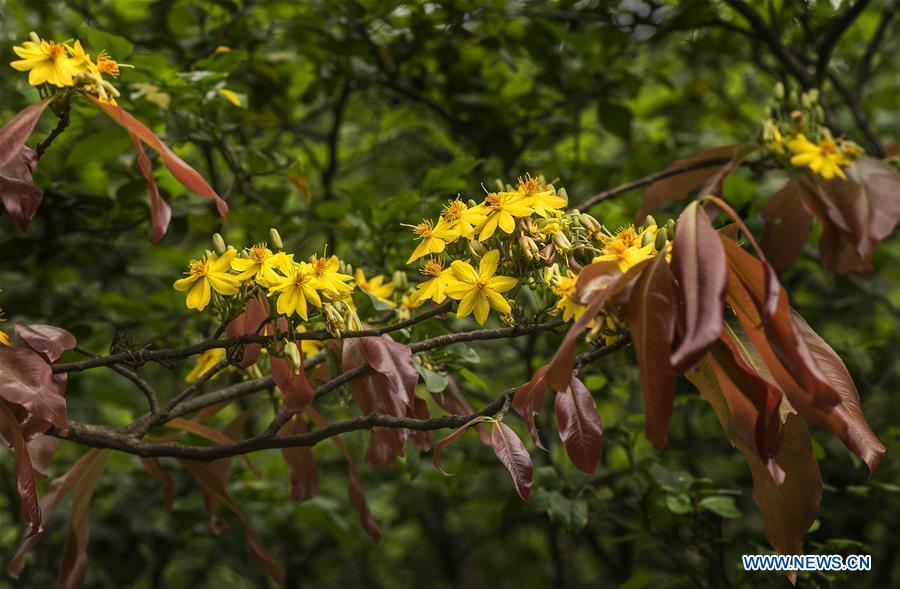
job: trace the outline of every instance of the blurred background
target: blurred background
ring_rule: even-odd
[[[437,214],[445,198],[481,195],[482,185],[532,172],[566,187],[572,202],[655,171],[705,148],[755,140],[775,83],[788,80],[780,65],[728,4],[715,1],[599,0],[281,1],[179,0],[0,0],[0,56],[6,65],[30,30],[57,41],[79,37],[92,54],[102,49],[134,69],[122,69],[120,105],[151,125],[227,199],[233,210],[223,233],[230,244],[253,244],[278,227],[288,249],[303,257],[325,248],[373,274],[402,270],[413,242],[406,224]],[[252,457],[265,476],[259,479],[236,460],[229,489],[265,542],[288,566],[290,587],[688,587],[784,587],[783,576],[739,571],[741,554],[768,551],[745,462],[726,441],[712,411],[686,381],[680,383],[668,448],[657,453],[643,435],[642,402],[633,353],[627,349],[598,362],[585,377],[605,423],[604,459],[593,477],[573,470],[548,423],[551,453],[531,448],[537,475],[531,503],[522,503],[492,452],[471,433],[445,451],[446,478],[431,467],[429,455],[408,458],[389,471],[364,465],[365,435],[344,435],[359,464],[369,503],[384,532],[377,546],[365,535],[347,498],[344,460],[328,443],[315,448],[322,483],[318,497],[298,505],[290,501],[287,472],[278,451]],[[75,332],[83,346],[104,354],[114,340],[144,345],[192,343],[210,333],[209,317],[189,312],[171,286],[189,259],[207,249],[220,221],[207,201],[191,196],[156,164],[157,180],[174,213],[168,235],[151,248],[147,192],[126,133],[83,103],[74,109],[71,126],[41,159],[35,182],[45,190],[44,202],[26,235],[0,215],[0,304],[10,319],[54,323]],[[880,245],[869,277],[828,277],[817,262],[815,245],[782,277],[796,307],[845,360],[859,387],[866,415],[889,451],[874,478],[839,442],[814,430],[815,450],[826,485],[820,514],[806,542],[808,553],[871,553],[871,573],[802,574],[800,587],[899,587],[900,399],[900,242],[895,235]],[[100,481],[91,516],[89,588],[243,588],[272,586],[249,563],[238,521],[221,537],[211,535],[196,486],[175,463],[163,460],[179,481],[174,512],[164,513],[160,488],[132,456],[116,455]],[[871,0],[837,44],[822,91],[847,136],[867,147],[859,117],[887,145],[900,132],[898,1]],[[457,381],[474,407],[524,380],[552,354],[559,339],[545,336],[461,348]],[[122,425],[144,410],[141,393],[112,372],[94,370],[70,378],[69,411],[75,419]],[[752,2],[797,56],[815,56],[817,43],[850,1]],[[66,531],[67,509],[61,509],[18,582],[0,576],[0,587],[53,587]],[[726,181],[725,196],[760,235],[760,205],[786,178],[742,169]],[[0,556],[10,558],[21,530],[10,452],[0,452]],[[6,67],[0,81],[0,121],[37,99],[25,76]],[[592,213],[611,228],[630,222],[642,196],[637,190],[593,208]],[[191,364],[143,368],[161,391],[177,391]],[[84,449],[64,442],[50,473],[60,475]],[[881,29],[882,41],[863,80],[858,74],[873,36]],[[41,139],[56,124],[49,112],[33,137]],[[681,210],[677,202],[656,216],[663,221]]]

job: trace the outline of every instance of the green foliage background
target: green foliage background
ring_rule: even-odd
[[[85,0],[54,1],[0,0],[0,56],[5,63],[30,29],[54,39],[81,38],[91,53],[103,48],[133,67],[121,76],[122,106],[150,124],[230,202],[233,212],[223,233],[231,244],[264,241],[270,226],[278,226],[288,248],[305,256],[324,247],[372,273],[402,269],[413,242],[404,224],[437,214],[443,198],[481,194],[480,184],[531,172],[559,179],[574,202],[708,147],[754,139],[774,82],[786,76],[760,43],[732,29],[743,21],[720,2],[443,0],[436,2],[359,1]],[[289,501],[286,469],[274,450],[253,457],[265,475],[258,479],[236,461],[230,490],[266,542],[289,566],[292,587],[712,587],[785,585],[777,574],[741,572],[739,554],[768,551],[745,463],[725,440],[711,410],[687,382],[681,382],[669,447],[656,453],[643,435],[642,406],[633,355],[629,350],[601,361],[587,379],[604,419],[605,449],[601,467],[593,477],[573,471],[549,423],[542,428],[552,443],[550,455],[535,450],[536,488],[531,504],[522,504],[490,450],[471,434],[445,452],[450,479],[432,469],[429,456],[408,460],[390,472],[361,467],[369,502],[385,533],[379,546],[366,538],[348,501],[343,461],[329,444],[315,449],[323,485],[319,497],[298,506]],[[158,166],[157,180],[175,212],[168,235],[151,248],[147,194],[127,136],[102,114],[78,105],[70,128],[41,159],[36,179],[46,197],[27,235],[0,217],[0,303],[12,320],[43,321],[66,327],[88,348],[105,353],[115,337],[143,345],[190,343],[210,333],[209,320],[184,310],[183,295],[170,288],[189,258],[201,252],[220,223],[209,204],[187,193]],[[819,521],[806,539],[809,553],[872,553],[872,573],[801,575],[800,586],[899,586],[897,524],[900,520],[900,373],[900,243],[895,236],[879,246],[873,276],[831,279],[817,265],[815,247],[783,277],[796,307],[842,356],[856,379],[868,418],[889,451],[874,479],[866,482],[865,467],[835,440],[814,433],[826,488]],[[221,538],[210,535],[196,488],[173,461],[179,494],[173,514],[163,513],[159,487],[130,456],[117,455],[102,478],[94,503],[87,588],[240,588],[270,586],[249,564],[238,522]],[[896,9],[896,1],[875,0],[836,47],[831,70],[858,93],[875,133],[888,142],[898,136],[898,26],[895,18],[866,85],[856,89],[854,73],[884,10]],[[459,379],[475,406],[523,380],[553,352],[556,339],[544,336],[532,340],[478,344]],[[72,377],[67,396],[72,417],[123,425],[144,409],[141,394],[114,373],[97,370]],[[755,2],[792,46],[809,55],[836,13],[831,2]],[[66,534],[65,509],[17,582],[0,578],[0,587],[52,587]],[[746,205],[751,226],[759,231],[759,205],[785,178],[742,170],[727,181],[725,196],[737,208]],[[0,454],[0,555],[11,556],[20,530],[10,453]],[[8,68],[0,80],[0,120],[37,99],[23,76]],[[640,204],[637,191],[593,209],[609,227],[627,223]],[[845,102],[828,83],[822,89],[849,136],[866,145]],[[179,390],[186,366],[143,368],[163,392]],[[84,449],[63,443],[51,473],[60,474]],[[344,436],[361,462],[366,436]],[[220,89],[237,92],[242,106],[230,104]],[[48,114],[35,136],[42,137],[55,123]]]

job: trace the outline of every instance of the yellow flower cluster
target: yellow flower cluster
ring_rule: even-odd
[[[30,40],[12,48],[21,59],[11,62],[10,66],[19,71],[29,72],[29,84],[33,86],[51,85],[59,88],[78,87],[97,95],[101,101],[115,103],[115,98],[120,94],[103,76],[119,77],[120,67],[131,67],[125,64],[120,64],[110,57],[105,50],[101,50],[95,60],[85,52],[80,41],[58,43],[42,39],[34,33],[30,33]]]
[[[815,88],[799,94],[795,92],[786,93],[784,86],[779,83],[775,85],[775,104],[767,109],[767,117],[762,124],[762,145],[777,159],[796,167],[807,168],[827,181],[837,177],[846,179],[845,169],[864,152],[861,147],[848,139],[834,139],[831,132],[824,124],[824,111],[818,103],[819,93]],[[810,136],[816,137],[817,141],[810,140]]]
[[[204,310],[211,301],[213,292],[226,297],[241,295],[241,301],[259,291],[275,300],[276,313],[290,317],[295,314],[304,320],[309,320],[311,307],[321,312],[329,326],[344,327],[348,319],[355,327],[358,322],[350,295],[356,286],[352,276],[342,272],[342,262],[335,256],[312,255],[308,261],[295,261],[293,253],[274,252],[265,244],[258,244],[239,252],[233,248],[227,248],[218,233],[213,241],[220,253],[208,252],[200,259],[191,261],[185,277],[174,282],[174,289],[188,292],[186,303],[189,309]],[[279,242],[280,237],[273,231]]]

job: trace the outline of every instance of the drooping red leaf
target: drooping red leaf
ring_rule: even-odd
[[[219,502],[233,512],[243,526],[247,547],[251,562],[259,571],[268,576],[280,584],[284,584],[285,576],[285,569],[272,555],[265,545],[252,529],[242,512],[229,496],[225,487],[220,478],[210,469],[210,465],[202,462],[183,459],[178,459],[181,463],[205,492],[217,498]]]
[[[400,398],[409,408],[414,408],[415,389],[419,376],[412,359],[412,352],[408,346],[394,341],[389,335],[385,334],[379,337],[369,337],[361,338],[361,343],[363,354],[372,369],[385,377],[391,394]]]
[[[399,430],[392,428],[373,427],[371,432],[365,458],[366,462],[375,469],[380,468],[393,469],[396,464],[396,459],[404,455],[404,450],[405,436],[401,435]]]
[[[28,450],[31,458],[33,470],[42,477],[46,476],[48,468],[52,462],[60,442],[59,438],[45,435],[40,435],[27,442]]]
[[[643,271],[648,261],[644,261],[634,266],[623,274],[615,262],[600,262],[588,265],[580,272],[576,285],[575,300],[588,306],[580,317],[573,323],[551,361],[546,376],[547,382],[556,390],[564,390],[569,384],[574,368],[576,345],[579,337],[614,295],[624,288]]]
[[[848,447],[867,464],[871,477],[880,462],[886,450],[884,445],[873,432],[863,414],[859,394],[845,365],[837,354],[807,323],[803,318],[796,313],[792,313],[793,324],[808,347],[811,354],[818,364],[828,382],[832,384],[839,394],[841,402],[832,410],[836,417],[846,424],[846,437],[841,438]]]
[[[493,425],[491,434],[492,440],[492,446],[497,457],[504,466],[512,479],[517,493],[525,502],[529,501],[532,486],[533,464],[527,450],[513,430],[501,422],[495,421]]]
[[[26,427],[28,439],[45,431],[52,425],[64,431],[68,428],[65,399],[59,384],[53,377],[50,366],[44,358],[32,350],[16,347],[0,346],[0,398],[22,409],[24,416],[16,414],[21,423],[30,422],[41,422],[34,427]]]
[[[522,417],[526,424],[528,431],[536,446],[544,451],[548,451],[540,439],[535,420],[541,410],[545,393],[547,388],[546,375],[549,365],[540,368],[534,373],[529,381],[517,389],[513,395],[512,404],[517,413]]]
[[[163,492],[164,501],[163,505],[166,512],[171,512],[173,507],[176,493],[175,482],[173,477],[157,458],[153,457],[140,457],[140,461],[142,466],[147,473],[159,482],[162,488]]]
[[[261,295],[248,300],[244,311],[227,324],[226,329],[227,336],[234,338],[245,335],[256,335],[261,333],[263,326],[268,318],[269,310],[267,298]],[[237,365],[242,368],[247,368],[257,361],[262,345],[250,343],[243,346],[241,358]]]
[[[706,161],[714,161],[714,164],[668,176],[651,184],[646,191],[641,209],[635,219],[641,219],[662,207],[665,203],[684,199],[695,189],[704,185],[708,185],[706,193],[720,194],[721,184],[726,176],[748,155],[754,150],[754,146],[742,144],[717,147],[701,152],[690,157],[674,162],[667,170],[673,171]]]
[[[555,410],[559,433],[570,459],[579,470],[591,474],[595,471],[601,457],[603,440],[601,421],[592,395],[578,378],[573,375],[569,388],[556,392],[555,403]]]
[[[228,210],[228,205],[203,178],[199,173],[180,158],[145,125],[124,110],[120,106],[101,102],[95,98],[88,96],[91,101],[101,110],[131,134],[136,136],[160,155],[165,166],[180,183],[193,192],[214,202],[219,213],[223,219],[227,218]]]
[[[800,254],[812,227],[812,217],[804,204],[804,194],[809,191],[798,178],[793,178],[787,183],[767,201],[762,210],[763,217],[765,221],[765,229],[761,243],[762,248],[767,258],[778,273],[784,272]]]
[[[171,218],[172,212],[170,207],[161,196],[153,174],[152,164],[143,147],[139,138],[133,133],[128,131],[137,152],[137,163],[147,183],[151,212],[151,243],[156,243],[160,241],[167,231]]]
[[[729,327],[720,340],[710,348],[708,357],[722,394],[728,406],[735,435],[739,436],[749,448],[753,449],[764,462],[775,456],[783,434],[780,407],[783,393],[776,385],[770,382],[759,373],[749,350],[742,348],[743,342]]]
[[[0,130],[0,171],[18,156],[33,131],[43,112],[53,99],[47,98],[27,107],[12,117]]]
[[[291,499],[298,504],[312,498],[318,493],[319,485],[319,478],[316,463],[311,448],[307,446],[281,448],[282,453],[290,476]],[[279,436],[297,435],[309,431],[301,413],[292,417],[279,432]]]
[[[638,363],[646,416],[645,429],[648,438],[658,449],[666,446],[669,424],[673,409],[675,386],[677,375],[671,365],[671,346],[675,333],[677,305],[674,277],[666,261],[665,252],[661,252],[638,278],[629,300],[628,311],[629,328]]]
[[[425,452],[431,449],[432,443],[432,436],[430,431],[424,430],[407,430],[410,438],[416,446],[421,452]],[[428,407],[428,403],[422,398],[416,397],[414,400],[414,408],[407,408],[407,416],[422,421],[430,419],[430,413]]]
[[[11,218],[22,232],[26,231],[42,201],[43,191],[34,185],[32,181],[32,176],[37,166],[37,156],[35,151],[23,145],[19,153],[13,159],[0,169],[0,199]]]
[[[732,414],[723,392],[713,372],[710,360],[705,358],[696,369],[685,374],[712,406],[729,441],[744,455],[753,476],[753,498],[762,511],[766,536],[773,547],[781,554],[802,554],[802,539],[816,517],[822,493],[822,483],[818,467],[812,454],[810,438],[802,420],[796,414],[788,414],[784,422],[784,435],[779,451],[771,461],[777,463],[778,468],[774,469],[759,457],[756,451],[736,433]],[[779,482],[773,474],[773,470],[780,472],[783,478]]]
[[[302,366],[295,371],[290,360],[273,356],[270,360],[272,377],[276,385],[284,396],[286,403],[286,411],[293,413],[299,411],[313,400],[315,393],[308,381]]]
[[[713,228],[709,218],[696,200],[688,206],[678,219],[676,235],[673,244],[671,265],[678,283],[680,320],[678,324],[682,329],[679,342],[671,357],[672,367],[679,372],[687,370],[701,358],[711,344],[719,338],[722,330],[727,273],[724,252],[719,237]]]
[[[4,440],[9,443],[15,454],[15,468],[16,486],[19,497],[21,513],[32,534],[41,531],[41,523],[42,519],[30,453],[21,428],[16,417],[4,401],[0,401],[0,431]]]
[[[49,521],[59,503],[66,497],[71,490],[77,487],[95,462],[100,461],[104,463],[106,459],[103,454],[106,450],[92,449],[83,455],[62,475],[51,482],[40,504],[42,520],[39,527],[41,531],[33,534],[25,533],[21,538],[15,554],[7,565],[7,573],[12,577],[17,579],[25,566],[25,557],[44,535]]]
[[[455,379],[452,375],[448,375],[448,386],[440,393],[433,393],[432,395],[438,405],[445,410],[454,415],[471,415],[474,411],[460,391]],[[484,445],[490,446],[490,435],[481,423],[476,426],[480,439]]]
[[[86,576],[88,563],[89,520],[90,506],[97,482],[111,454],[110,450],[101,450],[97,457],[86,470],[75,490],[73,502],[71,510],[69,528],[61,562],[57,585],[57,589],[81,589]]]
[[[48,363],[53,363],[60,357],[65,350],[76,348],[77,341],[74,335],[64,329],[50,325],[38,324],[26,324],[20,321],[15,324],[15,344],[30,348],[45,358]]]
[[[804,341],[797,332],[792,320],[786,292],[779,286],[779,296],[775,312],[763,327],[767,341],[764,347],[771,347],[778,359],[811,399],[805,401],[821,407],[831,407],[839,402],[839,395],[825,377]],[[724,238],[720,241],[724,246],[728,261],[728,302],[738,316],[748,334],[755,333],[762,320],[762,310],[766,303],[764,269],[760,262],[734,242]],[[790,401],[796,406],[796,399]],[[760,346],[755,340],[754,345]],[[788,391],[783,385],[782,390]]]

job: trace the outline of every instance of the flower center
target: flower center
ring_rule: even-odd
[[[819,147],[823,154],[829,154],[834,153],[838,150],[835,142],[828,139],[824,139],[820,142]]]
[[[253,260],[256,264],[262,264],[270,254],[269,250],[263,245],[257,245],[253,247],[251,255]]]
[[[446,220],[451,222],[459,220],[467,207],[461,200],[456,200],[445,206],[444,211],[444,217]]]
[[[53,42],[48,42],[48,46],[47,53],[49,59],[53,60],[57,60],[65,57],[65,49],[63,45],[58,45]]]
[[[433,229],[433,223],[429,220],[425,220],[421,223],[413,228],[413,232],[417,235],[423,237],[428,236],[432,233]]]
[[[535,194],[539,192],[543,189],[543,183],[538,180],[533,178],[529,178],[526,180],[519,178],[519,191],[525,194],[530,196]]]
[[[309,280],[309,276],[306,272],[302,271],[298,271],[294,278],[294,282],[297,287],[301,287],[305,285]]]
[[[496,193],[488,194],[485,200],[487,205],[495,209],[501,209],[503,205],[503,200],[500,195]]]
[[[191,260],[189,264],[189,274],[194,277],[205,276],[208,274],[208,262],[206,258],[199,260]]]
[[[474,285],[477,290],[482,293],[488,288],[487,280],[483,278],[478,278],[475,283]]]
[[[442,265],[438,262],[434,260],[430,260],[422,267],[421,271],[423,274],[436,277],[440,275],[443,269]]]

